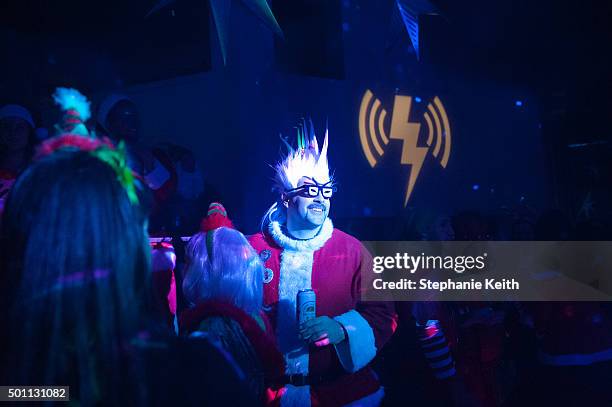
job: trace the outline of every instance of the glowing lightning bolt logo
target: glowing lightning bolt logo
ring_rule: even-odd
[[[426,156],[431,147],[432,156],[439,160],[439,164],[442,168],[446,168],[449,160],[452,144],[452,137],[450,125],[447,113],[441,101],[436,95],[428,105],[421,122],[410,122],[412,102],[412,97],[396,95],[391,116],[391,125],[390,132],[386,131],[389,116],[380,102],[369,89],[363,95],[359,112],[359,138],[366,158],[370,166],[374,168],[383,156],[391,139],[402,140],[401,164],[411,166],[406,189],[404,207],[406,207],[422,168]],[[421,123],[424,123],[426,138],[426,146],[418,146]],[[417,98],[416,102],[422,101]]]
[[[412,100],[411,96],[404,96],[396,95],[394,102],[393,112],[390,135],[391,139],[403,140],[403,145],[401,157],[401,164],[411,165],[411,167],[404,204],[406,206],[415,184],[421,169],[429,147],[418,147],[417,144],[420,127],[420,122],[409,122]]]

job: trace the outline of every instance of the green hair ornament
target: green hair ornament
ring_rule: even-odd
[[[136,191],[134,174],[133,173],[127,162],[127,152],[124,141],[120,141],[118,144],[116,149],[109,148],[108,146],[102,146],[92,151],[91,154],[102,161],[108,164],[115,172],[118,180],[125,190],[128,196],[130,203],[134,205],[139,205],[139,200]]]

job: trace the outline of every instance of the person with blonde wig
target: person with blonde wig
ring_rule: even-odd
[[[263,403],[267,400],[267,388],[278,382],[284,370],[283,359],[276,346],[270,324],[262,310],[264,269],[263,264],[242,233],[234,229],[223,206],[217,203],[211,203],[207,217],[202,223],[202,231],[192,237],[186,248],[186,268],[183,288],[184,296],[192,307],[182,313],[180,320],[181,331],[185,334],[196,336],[204,335],[219,343],[235,360],[247,378],[248,386]]]

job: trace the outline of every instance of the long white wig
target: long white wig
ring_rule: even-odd
[[[192,237],[186,248],[187,264],[183,287],[185,298],[193,305],[206,300],[217,300],[230,303],[248,313],[257,313],[262,309],[263,295],[263,278],[264,266],[256,252],[248,242],[242,233],[234,229],[222,227],[205,233],[201,232]]]

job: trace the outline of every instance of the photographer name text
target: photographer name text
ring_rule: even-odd
[[[514,279],[500,279],[488,278],[483,281],[479,281],[472,279],[468,281],[455,281],[450,279],[441,281],[433,280],[422,278],[418,280],[414,280],[403,278],[398,281],[385,281],[382,279],[373,279],[373,288],[376,290],[425,290],[440,291],[481,290],[520,290],[520,283]]]

